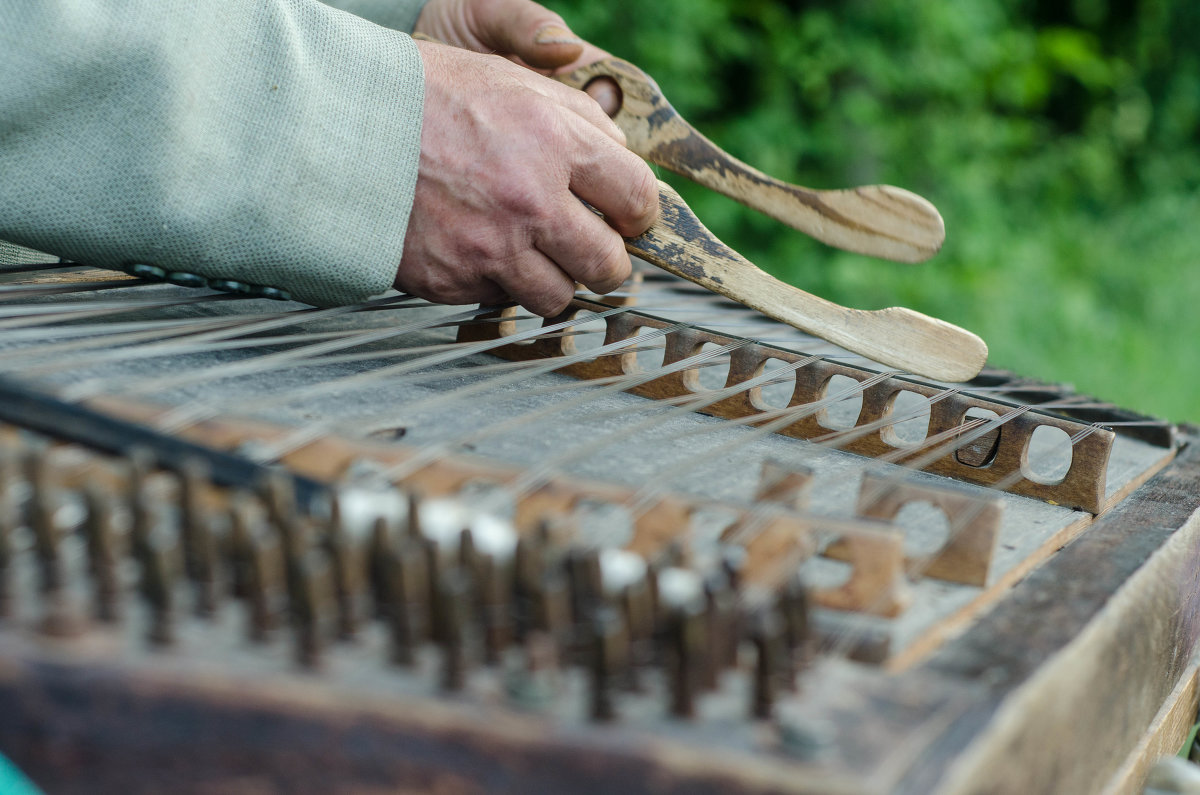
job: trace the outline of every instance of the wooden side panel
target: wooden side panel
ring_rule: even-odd
[[[0,674],[0,748],[45,791],[65,795],[96,793],[207,795],[265,795],[269,793],[445,794],[569,792],[581,795],[638,791],[649,780],[662,795],[730,795],[792,791],[778,771],[758,776],[739,773],[737,766],[675,759],[647,744],[638,750],[607,742],[601,737],[556,737],[527,722],[498,715],[464,714],[426,702],[401,711],[374,708],[364,703],[341,703],[331,694],[295,681],[238,687],[234,678],[158,681],[132,671],[73,664],[15,663],[10,658]]]
[[[1159,710],[1187,671],[1200,637],[1200,451],[1194,439],[1175,462],[1016,587],[1011,596],[959,638],[949,643],[917,670],[963,680],[990,681],[992,695],[946,732],[937,751],[945,760],[961,754],[948,773],[935,760],[913,768],[905,792],[930,792],[939,778],[941,793],[1040,792],[1053,780],[1057,792],[1099,792],[1151,726]],[[967,738],[980,731],[971,748]]]

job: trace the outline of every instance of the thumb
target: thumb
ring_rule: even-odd
[[[531,67],[549,69],[566,65],[578,59],[583,54],[584,42],[570,30],[560,16],[530,0],[499,0],[495,2],[473,4],[475,32],[481,43],[503,54],[516,56]]]

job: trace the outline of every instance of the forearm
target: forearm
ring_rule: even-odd
[[[89,264],[117,267],[140,261],[175,270],[280,287],[303,300],[323,304],[355,301],[389,287],[400,259],[419,159],[423,80],[420,58],[408,37],[308,0],[78,0],[16,4],[0,32],[0,73],[21,76],[0,86],[0,238]]]

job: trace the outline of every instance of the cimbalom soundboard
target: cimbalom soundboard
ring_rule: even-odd
[[[511,307],[441,307],[401,294],[335,310],[160,284],[109,272],[50,265],[9,273],[0,301],[0,749],[49,792],[821,793],[1136,792],[1150,763],[1178,748],[1196,713],[1200,473],[1196,430],[1148,419],[1054,385],[991,370],[962,385],[924,380],[861,358],[654,269],[640,269],[618,294],[578,297],[564,315],[544,321]]]

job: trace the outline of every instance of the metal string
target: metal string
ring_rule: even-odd
[[[340,377],[288,391],[252,398],[254,408],[281,404],[304,398],[310,398],[329,393],[355,389],[370,384],[376,384],[389,378],[415,371],[423,367],[433,367],[497,348],[513,342],[534,338],[543,331],[556,331],[581,322],[570,319],[541,329],[533,329],[495,340],[488,340],[463,346],[441,353],[420,357],[414,360],[386,366],[367,372]],[[179,407],[162,418],[159,423],[160,430],[178,431],[194,423],[217,415],[228,403],[219,404],[210,398],[197,400]],[[412,331],[451,321],[457,316],[470,317],[483,313],[495,311],[496,307],[481,307],[447,317],[440,317],[426,322],[409,324]],[[597,314],[597,319],[628,312],[627,308],[614,308]]]
[[[989,433],[1014,417],[1033,407],[1024,407],[1014,409],[1003,417],[998,417],[992,420],[973,420],[963,425],[939,435],[941,438],[930,437],[920,444],[917,449],[930,449],[932,450],[914,461],[905,462],[907,467],[920,467],[922,461],[931,462],[943,456],[946,450],[950,452],[973,440]],[[856,438],[864,433],[869,433],[884,425],[900,421],[897,416],[890,416],[882,421],[841,431],[837,431],[813,441],[821,444],[839,442],[844,444],[851,438]],[[772,416],[766,418],[761,414],[730,422],[756,425],[766,419],[768,424],[762,428],[756,427],[754,431],[760,431],[778,422],[786,424],[796,421],[797,417],[787,415],[786,410],[775,410],[770,413]],[[553,467],[554,463],[546,462],[535,472],[526,473],[522,483],[523,490],[532,487]],[[88,290],[93,290],[92,286],[86,283],[72,286],[73,289],[56,290],[52,293],[32,291],[25,295],[45,295]],[[880,460],[887,460],[892,457],[898,462],[913,455],[918,451],[911,448],[904,448],[889,454]],[[606,384],[604,388],[627,388],[630,380],[618,377]],[[1067,442],[1072,446],[1080,440],[1096,430],[1099,426],[1093,426],[1077,434]],[[1007,488],[1024,477],[1019,470],[1005,479],[1014,481],[1006,486],[997,485],[998,488]],[[789,408],[808,411],[820,410],[820,406],[814,407],[814,403]],[[981,388],[973,391],[1009,391],[1013,388],[1007,384],[1006,387]],[[1081,403],[1076,400],[1072,406],[1079,407],[1111,406],[1111,404]],[[689,402],[674,409],[684,412],[694,411]],[[528,377],[529,370],[516,367],[520,372],[513,377]],[[505,337],[499,343],[505,345],[518,341],[512,337]],[[560,359],[550,360],[555,369],[566,364]],[[650,380],[663,376],[664,372],[656,371],[645,380]],[[833,402],[834,397],[839,400],[846,398],[838,396],[832,396],[816,403]],[[739,392],[751,387],[745,383],[737,385],[735,391]],[[123,280],[120,286],[134,286],[138,283]],[[1106,423],[1106,425],[1123,424],[1135,425],[1148,423],[1128,422],[1130,423]],[[200,301],[212,298],[227,298],[227,296],[200,297]],[[759,378],[774,377],[774,370],[770,374],[765,373]],[[864,383],[856,390],[847,390],[847,392],[860,391],[866,387]],[[182,302],[165,302],[159,305],[170,305]],[[699,402],[711,395],[705,395],[693,402]],[[1039,391],[1047,391],[1046,387],[1038,385]],[[687,395],[673,400],[688,400]],[[617,440],[603,442],[602,446],[613,443]],[[942,396],[952,394],[954,390],[948,390]],[[0,289],[0,295],[4,295],[6,291]],[[695,363],[687,365],[694,368]],[[642,306],[640,311],[647,311]],[[587,355],[595,355],[594,351]],[[131,345],[136,340],[130,340]],[[729,324],[731,328],[735,324]],[[648,405],[654,405],[651,401]],[[778,412],[778,416],[774,416]]]
[[[592,402],[606,395],[622,391],[661,377],[666,374],[685,370],[710,357],[717,356],[750,343],[746,340],[729,344],[716,351],[703,352],[650,373],[638,373],[615,378],[609,383],[572,400],[562,402],[469,432],[453,439],[433,444],[424,448],[412,459],[386,472],[387,477],[399,477],[411,472],[449,453],[454,447],[473,442],[542,420],[549,416]],[[650,330],[657,336],[664,335],[680,326]],[[589,351],[586,356],[593,359],[596,351]],[[561,366],[561,358],[555,357],[552,361]],[[619,341],[605,347],[616,346],[625,341]],[[591,446],[584,445],[585,451]]]

